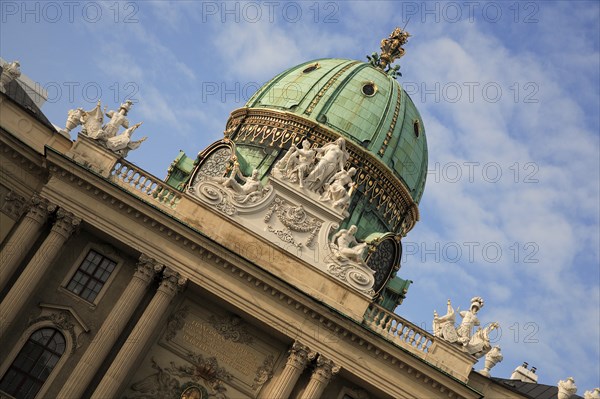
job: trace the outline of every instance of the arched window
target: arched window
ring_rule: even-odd
[[[57,330],[53,328],[42,328],[33,332],[8,369],[0,381],[0,390],[18,399],[31,399],[35,397],[63,354],[66,346],[65,337]]]

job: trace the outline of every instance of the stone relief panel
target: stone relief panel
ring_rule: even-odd
[[[187,298],[179,308],[172,313],[158,343],[149,352],[140,369],[132,379],[125,396],[132,399],[170,397],[182,397],[186,389],[202,398],[256,398],[265,383],[272,377],[275,366],[284,357],[286,348],[284,344],[277,342],[237,316],[213,305],[204,303],[201,306]],[[181,396],[172,396],[173,391]],[[196,386],[196,391],[189,388]]]

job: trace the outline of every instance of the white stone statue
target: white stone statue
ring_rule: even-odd
[[[368,243],[364,242],[360,243],[356,240],[355,235],[357,229],[357,225],[353,225],[348,229],[343,229],[337,232],[332,238],[333,249],[335,250],[336,256],[341,262],[354,262],[366,266],[364,258],[364,253],[368,246]]]
[[[490,377],[490,371],[495,365],[503,360],[503,355],[502,355],[500,346],[494,346],[485,356],[485,367],[479,372],[485,376]]]
[[[340,138],[315,150],[317,154],[318,163],[311,171],[306,180],[307,188],[315,192],[321,192],[323,187],[335,174],[343,169],[345,163],[349,157],[348,151],[346,151],[344,138]]]
[[[478,311],[484,306],[484,300],[480,297],[475,297],[471,299],[471,305],[469,311],[461,311],[459,314],[463,319],[460,325],[457,329],[458,341],[465,345],[469,342],[472,332],[473,328],[480,325],[477,315]]]
[[[85,111],[81,108],[69,110],[67,118],[66,127],[63,131],[68,133],[78,125],[83,125],[81,133],[86,136],[94,140],[99,144],[104,147],[123,157],[127,156],[129,151],[137,149],[148,137],[144,137],[136,141],[132,141],[131,137],[135,130],[143,123],[141,122],[129,127],[129,122],[125,116],[132,104],[128,99],[120,108],[119,112],[111,111],[106,114],[106,106],[103,113],[101,106],[101,102],[98,101],[95,108],[89,111]],[[103,127],[104,117],[104,113],[112,119]],[[125,126],[126,130],[122,134],[117,135],[120,126]]]
[[[4,93],[6,92],[6,88],[9,83],[14,80],[21,76],[20,65],[19,61],[16,60],[12,62],[5,64],[2,68],[2,72],[0,76],[0,90]]]
[[[567,380],[560,380],[558,383],[558,394],[557,399],[568,399],[572,396],[577,392],[577,388],[573,377],[568,377]]]
[[[592,391],[586,391],[584,394],[584,399],[600,399],[600,388],[596,388]]]
[[[302,143],[302,148],[297,148],[294,144],[290,149],[284,158],[282,158],[282,163],[278,166],[284,176],[294,183],[298,183],[301,188],[304,187],[304,180],[312,167],[316,156],[316,151],[309,146],[311,146],[309,141],[305,139]]]
[[[138,127],[142,125],[142,121],[130,127],[125,130],[122,134],[111,137],[106,140],[106,147],[109,149],[122,156],[126,156],[129,151],[137,149],[147,138],[146,136],[141,139],[136,141],[131,141],[131,137],[133,133]]]
[[[443,338],[448,341],[453,343],[458,340],[458,336],[456,332],[455,325],[456,314],[451,304],[450,298],[447,302],[447,311],[446,315],[440,317],[434,309],[433,330],[434,336]]]
[[[492,322],[487,326],[482,329],[480,327],[473,335],[463,346],[465,351],[477,358],[480,358],[487,354],[491,349],[490,338],[489,336],[491,332],[499,327],[498,323]]]
[[[476,315],[479,310],[483,307],[485,301],[480,297],[475,297],[471,299],[471,306],[469,311],[463,311],[459,313],[463,320],[457,329],[455,326],[455,312],[449,299],[448,306],[447,314],[441,317],[434,310],[433,328],[434,336],[439,337],[449,342],[462,345],[463,350],[478,358],[482,357],[489,352],[491,348],[489,334],[500,326],[495,321],[482,329],[480,328],[472,335],[473,327],[481,325]]]
[[[78,109],[73,109],[68,111],[67,121],[66,122],[66,126],[64,130],[67,134],[69,134],[71,130],[75,128],[77,126],[82,124],[82,117],[84,116],[85,112],[82,108],[76,108]]]
[[[112,110],[105,114],[111,119],[106,125],[102,127],[102,130],[97,137],[92,137],[95,138],[104,139],[108,139],[115,136],[118,132],[120,125],[127,129],[129,126],[129,122],[126,116],[128,112],[133,104],[131,100],[126,100],[120,107],[118,112],[113,110]]]
[[[247,177],[242,174],[239,167],[239,163],[235,161],[233,171],[229,177],[215,178],[214,180],[221,184],[225,188],[235,194],[234,199],[241,203],[246,202],[254,193],[262,193],[263,187],[259,179],[259,172],[255,168],[252,172],[251,176]],[[236,179],[237,176],[243,183],[241,185]]]
[[[83,111],[83,112],[80,118],[80,122],[83,126],[82,133],[89,137],[93,139],[97,139],[100,135],[102,130],[102,126],[104,117],[103,112],[101,108],[101,103],[99,99],[95,108],[89,111]]]
[[[342,170],[338,172],[332,177],[331,182],[324,187],[324,192],[320,199],[321,201],[328,202],[332,202],[333,207],[343,212],[346,210],[349,205],[354,184],[352,179],[356,173],[356,169],[352,167],[348,170]],[[347,211],[344,215],[347,216]]]

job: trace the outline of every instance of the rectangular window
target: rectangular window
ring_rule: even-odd
[[[88,301],[93,302],[115,268],[117,263],[112,260],[91,249],[67,285],[66,289]]]

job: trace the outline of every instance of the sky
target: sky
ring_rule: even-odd
[[[138,150],[131,152],[127,159],[162,179],[180,149],[192,157],[222,135],[230,111],[242,107],[258,87],[286,68],[314,59],[328,57],[364,60],[397,25],[412,33],[403,58],[398,61],[403,76],[398,79],[418,107],[424,122],[430,152],[426,187],[420,206],[421,220],[404,240],[400,277],[414,281],[397,313],[416,324],[430,330],[434,308],[443,315],[447,300],[466,310],[473,296],[482,296],[486,302],[478,317],[484,325],[496,320],[502,327],[491,341],[501,347],[505,359],[492,370],[492,376],[507,378],[524,361],[538,368],[539,382],[550,385],[573,375],[580,395],[600,385],[600,115],[600,1],[407,2],[395,1],[222,2],[218,1],[74,2],[4,1],[0,3],[0,57],[21,62],[21,70],[48,91],[48,100],[42,109],[54,124],[64,127],[68,110],[79,107],[91,110],[99,99],[112,110],[127,98],[135,102],[128,120],[145,122],[135,135],[150,137]],[[484,368],[481,360],[474,368]]]

